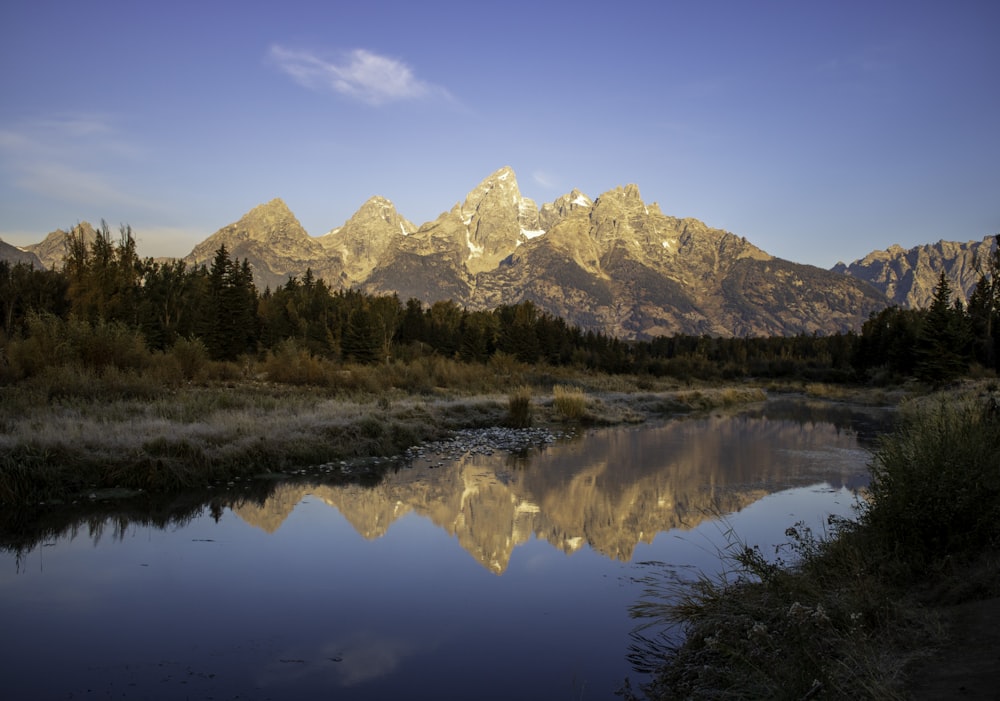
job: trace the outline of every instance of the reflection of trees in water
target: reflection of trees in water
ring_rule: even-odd
[[[872,447],[877,437],[887,432],[891,427],[897,413],[894,408],[884,407],[871,407],[818,400],[805,399],[801,397],[788,397],[770,400],[758,407],[751,408],[746,412],[747,416],[777,419],[793,422],[814,424],[827,423],[832,424],[839,429],[855,433],[860,444],[865,447]]]
[[[0,510],[0,551],[13,552],[19,565],[38,545],[64,538],[75,539],[82,536],[88,537],[96,544],[104,539],[123,540],[130,531],[136,528],[151,528],[162,529],[183,527],[207,513],[218,522],[226,510],[249,504],[265,505],[273,493],[277,483],[268,481],[247,483],[238,490],[223,494],[206,491],[192,492],[180,495],[143,494],[126,499],[110,500],[83,498],[76,503],[22,508],[6,507]]]

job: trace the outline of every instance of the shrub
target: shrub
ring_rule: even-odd
[[[139,370],[148,366],[151,358],[141,333],[120,323],[100,320],[93,324],[76,317],[65,320],[48,313],[30,314],[27,320],[28,331],[25,338],[12,341],[7,348],[13,376],[22,378],[38,376],[48,368],[72,364],[103,373],[108,367],[123,370]]]
[[[205,372],[209,359],[208,350],[200,338],[179,338],[174,344],[169,353],[177,362],[183,379],[190,382],[200,378]]]
[[[139,370],[149,366],[150,354],[146,347],[144,338],[140,331],[129,327],[119,322],[106,322],[99,319],[94,325],[72,316],[66,324],[70,342],[79,362],[100,372],[112,367],[118,370]]]
[[[531,389],[525,386],[521,386],[512,391],[508,398],[508,405],[507,424],[512,427],[517,428],[523,428],[530,427],[533,419],[532,404],[532,396]]]
[[[269,353],[264,364],[264,369],[269,380],[282,383],[300,385],[328,385],[326,362],[312,355],[307,349],[300,347],[294,339],[289,339],[282,342],[273,350]]]
[[[862,512],[862,520],[877,545],[904,559],[903,564],[916,569],[940,564],[946,558],[961,559],[977,555],[983,548],[1000,546],[1000,414],[995,399],[942,401],[931,407],[906,406],[897,430],[883,438],[874,456],[868,501]]]

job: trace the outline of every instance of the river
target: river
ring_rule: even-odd
[[[317,479],[271,484],[146,507],[87,504],[86,509],[52,509],[14,519],[24,531],[12,534],[9,517],[0,552],[0,645],[4,659],[3,697],[14,699],[609,699],[629,678],[635,687],[644,679],[627,661],[634,621],[628,613],[643,591],[642,578],[663,568],[689,572],[716,570],[729,530],[769,555],[785,540],[785,529],[801,520],[820,532],[829,514],[851,516],[858,489],[866,485],[870,443],[887,422],[887,413],[841,405],[787,400],[766,402],[737,413],[718,413],[648,425],[590,429],[515,456],[497,450],[423,456],[372,486],[334,486]]]

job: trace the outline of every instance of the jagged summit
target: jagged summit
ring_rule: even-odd
[[[302,262],[323,257],[323,247],[310,237],[284,201],[278,197],[254,207],[237,221],[222,228],[194,248],[184,261],[192,265],[209,265],[220,246],[225,245],[233,259],[246,258],[253,265],[255,283],[261,287],[274,287],[286,281],[290,275],[301,275],[309,265],[302,266]],[[327,274],[332,271],[324,269]]]
[[[466,241],[468,248],[467,266],[471,273],[482,272],[493,268],[525,239],[522,231],[538,232],[538,212],[535,203],[522,197],[515,174],[510,167],[505,166],[489,176],[468,194],[458,213],[467,229]]]
[[[383,196],[374,196],[368,199],[345,224],[317,239],[325,250],[338,257],[343,267],[341,274],[342,280],[357,281],[365,279],[380,262],[385,259],[389,250],[397,243],[397,239],[409,235],[418,229],[414,224],[400,215],[391,201]]]
[[[50,233],[39,243],[25,246],[23,250],[36,256],[44,268],[53,270],[62,268],[67,248],[67,240],[70,235],[82,236],[85,244],[89,247],[97,237],[97,231],[89,222],[83,221],[72,227],[68,232],[61,229],[56,230]]]

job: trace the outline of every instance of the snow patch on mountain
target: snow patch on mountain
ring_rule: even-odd
[[[468,258],[471,259],[482,257],[485,253],[485,249],[483,246],[475,244],[472,240],[469,232],[466,232],[466,242],[470,252]]]

